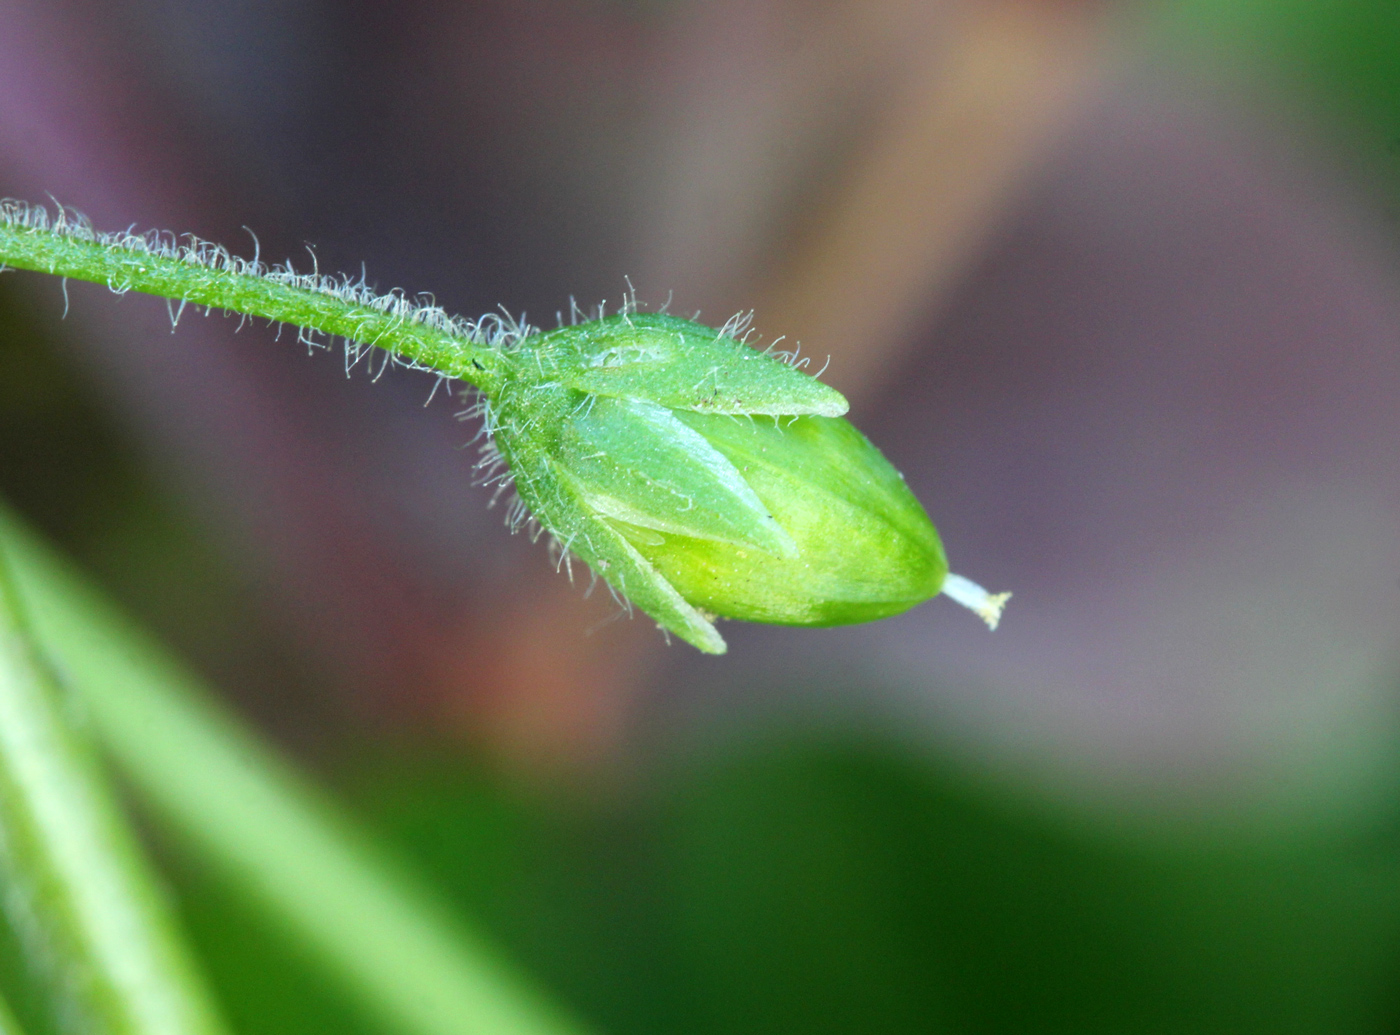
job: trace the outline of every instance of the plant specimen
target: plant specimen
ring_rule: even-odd
[[[724,652],[716,617],[801,625],[833,625],[893,615],[942,592],[975,610],[994,628],[1006,598],[949,573],[937,532],[899,474],[845,418],[846,401],[785,353],[748,347],[748,321],[735,319],[718,329],[629,305],[545,332],[500,315],[466,321],[400,291],[377,295],[364,283],[241,259],[208,242],[159,234],[101,234],[72,214],[0,200],[0,268],[30,269],[166,297],[175,323],[187,306],[233,312],[296,327],[303,342],[344,341],[351,365],[369,353],[467,385],[483,432],[483,480],[514,491],[509,524],[549,536],[562,567],[581,559],[622,598],[704,652]],[[10,926],[19,932],[59,1030],[156,1035],[209,1035],[226,1029],[103,769],[112,762],[147,807],[389,1029],[420,1035],[470,1030],[566,1035],[580,1029],[472,933],[457,929],[360,846],[339,816],[188,683],[187,678],[0,508],[0,874]],[[87,724],[69,723],[68,695],[81,699]],[[19,1031],[0,997],[0,1032]]]
[[[80,216],[8,200],[0,203],[0,264],[107,284],[118,295],[133,290],[169,298],[174,321],[188,304],[294,325],[304,341],[342,338],[353,362],[372,347],[394,361],[472,386],[484,433],[486,478],[517,492],[508,514],[512,527],[548,533],[563,567],[578,556],[622,598],[651,615],[661,627],[708,653],[726,649],[713,621],[719,617],[795,625],[836,625],[894,615],[942,592],[975,611],[994,629],[1009,594],[993,594],[948,571],[941,541],[922,507],[884,456],[843,417],[848,405],[839,393],[800,370],[792,354],[747,346],[748,320],[736,317],[717,330],[676,316],[637,312],[635,304],[546,332],[499,315],[468,321],[398,291],[377,295],[365,283],[242,259],[209,242],[157,233],[98,233]]]

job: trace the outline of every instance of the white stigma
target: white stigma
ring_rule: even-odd
[[[984,620],[991,631],[997,628],[1003,609],[1013,593],[1007,592],[992,594],[987,592],[984,588],[968,579],[955,574],[949,573],[945,578],[941,592],[959,604],[971,610]]]

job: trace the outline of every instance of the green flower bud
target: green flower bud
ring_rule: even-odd
[[[484,407],[487,428],[510,471],[521,502],[560,545],[564,559],[574,553],[663,627],[708,653],[726,650],[712,620],[718,616],[782,624],[831,625],[865,621],[900,613],[951,586],[994,627],[1003,600],[949,573],[937,531],[896,470],[842,415],[848,408],[843,396],[771,354],[755,351],[725,332],[667,315],[627,313],[527,338],[512,355],[512,373]]]

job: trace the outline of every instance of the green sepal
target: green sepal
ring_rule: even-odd
[[[798,552],[792,539],[772,518],[734,465],[669,409],[644,400],[596,397],[582,399],[578,413],[566,423],[559,441],[559,462],[581,492],[586,506],[601,517],[652,530],[749,547],[792,558]]]
[[[521,498],[564,550],[573,552],[629,602],[652,617],[661,626],[705,653],[722,654],[727,646],[709,618],[682,597],[614,524],[590,511],[584,501],[586,493],[562,467],[543,454],[527,450],[512,461],[516,476],[515,485]]]
[[[629,541],[618,529],[605,522],[598,522],[584,542],[575,548],[576,552],[635,606],[648,614],[662,628],[676,635],[705,653],[719,654],[726,653],[727,645],[709,618],[684,598]]]
[[[842,394],[772,354],[755,349],[715,329],[685,319],[662,314],[627,313],[552,331],[531,342],[545,370],[572,389],[600,396],[640,398],[669,408],[719,414],[807,415],[842,416],[849,408]]]

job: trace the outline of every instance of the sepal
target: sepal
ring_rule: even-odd
[[[775,354],[756,350],[733,337],[690,320],[662,314],[626,313],[575,326],[563,327],[541,336],[535,346],[546,368],[553,370],[563,384],[576,390],[603,397],[643,399],[669,408],[730,415],[807,415],[842,416],[849,405],[840,393],[784,361]]]

